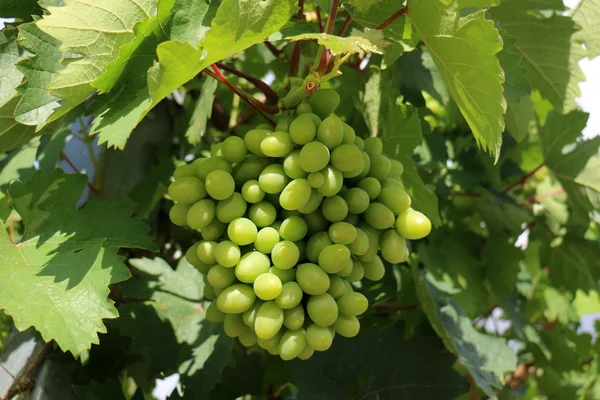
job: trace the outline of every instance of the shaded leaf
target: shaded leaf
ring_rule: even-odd
[[[0,18],[20,18],[24,19],[29,18],[33,13],[37,14],[41,11],[37,4],[37,0],[3,0],[0,4]]]
[[[185,136],[190,144],[194,145],[198,144],[206,133],[207,125],[212,113],[212,108],[215,96],[215,93],[218,86],[218,81],[209,77],[204,80],[200,89],[200,96],[196,102],[195,107],[190,120],[190,125],[186,131]]]
[[[505,117],[506,129],[509,133],[517,142],[521,142],[526,138],[529,133],[530,126],[534,120],[535,117],[533,109],[533,105],[529,97],[523,97],[518,102],[508,101],[507,104],[507,111]]]
[[[505,81],[503,85],[504,89],[504,96],[509,103],[518,101],[522,98],[531,95],[531,87],[527,78],[527,69],[522,66],[522,57],[513,48],[517,41],[517,39],[504,33],[502,36],[504,44],[503,48],[497,55],[505,75]]]

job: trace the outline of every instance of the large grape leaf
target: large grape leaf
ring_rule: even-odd
[[[529,97],[523,97],[517,102],[507,101],[507,111],[505,117],[506,129],[515,140],[520,143],[526,138],[529,133],[529,129],[535,117],[533,107],[533,103]]]
[[[502,37],[504,45],[502,51],[499,52],[497,56],[500,61],[501,66],[505,74],[504,91],[504,96],[508,102],[516,102],[525,97],[531,95],[531,87],[527,78],[528,71],[522,65],[522,58],[513,48],[517,41],[517,39],[504,33]]]
[[[531,0],[503,0],[500,6],[489,10],[492,17],[499,22],[508,35],[515,37],[519,39],[512,49],[522,57],[522,64],[528,71],[527,77],[532,87],[540,91],[543,97],[547,99],[561,112],[568,112],[576,107],[575,100],[580,94],[578,83],[585,78],[578,64],[579,60],[587,54],[579,44],[572,41],[572,35],[578,30],[572,18],[556,15],[544,18],[535,11],[549,9],[559,11],[564,9],[562,2],[543,2]]]
[[[40,29],[61,42],[60,51],[67,53],[73,53],[71,57],[66,59],[66,65],[52,80],[47,88],[50,93],[64,100],[64,105],[51,117],[54,119],[81,103],[96,90],[91,84],[105,71],[107,64],[116,59],[120,48],[134,39],[134,28],[137,23],[149,19],[156,14],[158,0],[92,0],[86,1],[64,0],[64,7],[47,7],[49,13],[36,23]]]
[[[600,55],[600,0],[582,0],[572,15],[574,21],[580,25],[582,29],[576,34],[576,38],[584,42],[588,52],[588,57],[591,59]]]
[[[417,292],[421,301],[421,305],[433,327],[444,342],[449,350],[456,354],[459,362],[467,368],[477,385],[489,396],[496,399],[495,389],[504,387],[504,376],[506,372],[514,371],[517,365],[517,358],[515,353],[506,343],[505,339],[491,336],[479,332],[473,327],[472,319],[467,316],[447,292],[447,284],[440,281],[429,271],[420,271],[416,265],[413,268],[414,279],[417,283]]]
[[[485,19],[485,13],[480,11],[461,17],[462,3],[457,1],[445,7],[439,0],[410,0],[408,4],[409,10],[407,14],[413,26],[429,50],[452,97],[471,128],[478,143],[497,158],[500,152],[506,104],[503,94],[504,73],[496,56],[502,48],[502,40],[493,22]]]
[[[41,11],[38,6],[37,0],[3,0],[0,4],[0,18],[21,18],[25,19],[30,17],[33,13],[38,13]]]
[[[17,95],[16,87],[21,81],[24,75],[14,66],[18,61],[28,54],[21,48],[17,44],[18,29],[9,25],[0,31],[0,110]],[[8,126],[3,124],[1,126]]]
[[[364,399],[408,399],[413,398],[426,399],[454,398],[466,391],[465,381],[452,367],[454,357],[441,351],[439,339],[430,337],[424,337],[407,340],[403,339],[404,330],[400,323],[383,332],[379,332],[374,328],[363,331],[356,337],[351,339],[336,337],[332,346],[326,353],[316,353],[307,361],[292,361],[293,380],[299,387],[299,399],[321,400]]]
[[[37,174],[25,183],[16,182],[11,185],[7,193],[11,207],[23,218],[24,230],[23,236],[16,243],[5,230],[0,230],[0,244],[3,249],[0,253],[0,307],[13,317],[16,327],[21,330],[34,326],[46,341],[54,340],[63,350],[77,355],[98,341],[97,332],[107,332],[102,320],[106,318],[116,318],[118,314],[111,300],[107,299],[110,284],[125,280],[130,276],[117,252],[120,247],[142,248],[154,250],[155,246],[147,233],[147,226],[141,222],[131,219],[127,208],[112,202],[91,201],[81,210],[76,210],[76,204],[87,182],[85,175],[67,175],[59,169],[49,175]]]

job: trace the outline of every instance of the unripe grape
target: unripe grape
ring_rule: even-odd
[[[231,268],[226,268],[220,265],[215,265],[209,270],[207,275],[208,283],[214,288],[218,288],[223,289],[231,285],[235,280],[235,271]]]
[[[255,224],[250,220],[246,218],[237,218],[229,224],[227,231],[229,237],[231,241],[240,246],[246,245],[254,242],[256,238],[257,234],[257,228]]]
[[[302,103],[298,105],[296,109],[296,113],[299,115],[313,112],[312,107],[307,103]]]
[[[241,315],[237,314],[227,314],[224,318],[224,330],[227,336],[232,337],[237,337],[248,328],[243,322]]]
[[[221,141],[220,143],[216,143],[212,145],[210,151],[211,157],[221,157],[223,156],[222,152],[222,148],[223,144]]]
[[[302,169],[300,162],[300,150],[294,150],[286,156],[283,162],[283,168],[285,173],[289,178],[294,179],[302,178],[307,177],[308,173]]]
[[[352,271],[349,275],[345,277],[346,280],[350,282],[357,282],[361,280],[364,276],[364,269],[361,262],[358,260],[352,257],[352,261],[353,265]]]
[[[303,292],[301,288],[297,282],[288,282],[283,284],[281,293],[275,300],[276,304],[283,309],[289,309],[294,307],[298,305],[301,301],[303,296]]]
[[[247,329],[242,331],[238,337],[239,342],[245,347],[251,347],[257,344],[257,338],[256,334],[249,329]]]
[[[257,313],[260,308],[264,303],[264,302],[259,299],[256,299],[252,306],[242,314],[242,319],[245,325],[253,329],[254,329],[255,320],[256,320]]]
[[[300,152],[299,158],[300,164],[303,170],[309,173],[319,171],[326,167],[329,162],[330,156],[329,150],[323,143],[316,141],[311,141],[303,146]]]
[[[253,283],[257,277],[261,274],[268,272],[270,265],[270,261],[267,256],[257,251],[251,251],[251,252],[244,254],[235,268],[235,275],[240,282],[249,283]]]
[[[327,292],[329,294],[335,299],[339,298],[341,296],[346,292],[345,288],[346,288],[344,281],[340,276],[335,275],[331,275],[329,276],[330,282],[330,286]]]
[[[264,339],[258,338],[257,343],[260,347],[268,351],[273,355],[279,355],[279,346],[281,341],[282,333],[281,329],[276,335],[269,339]]]
[[[324,196],[327,197],[335,195],[340,192],[343,185],[343,177],[340,171],[331,166],[326,166],[321,172],[325,178],[322,186],[317,189],[318,192]]]
[[[277,216],[277,211],[273,205],[267,201],[261,201],[261,202],[254,204],[249,208],[248,213],[248,217],[256,226],[260,228],[270,226],[275,220]]]
[[[354,144],[362,151],[364,150],[364,140],[358,136],[356,136],[354,140]]]
[[[302,305],[299,305],[290,309],[284,310],[284,321],[283,323],[285,327],[291,330],[296,330],[301,328],[304,324],[305,318],[305,314],[304,309]]]
[[[270,227],[266,227],[258,231],[256,239],[254,243],[255,248],[262,253],[266,254],[270,254],[272,251],[274,246],[278,243],[280,239],[279,234],[276,229]]]
[[[337,299],[338,308],[340,313],[347,316],[357,316],[363,314],[367,310],[368,306],[368,301],[366,297],[360,293],[356,292],[349,292],[345,293]]]
[[[231,268],[238,264],[240,260],[241,256],[241,252],[239,247],[234,243],[230,241],[222,241],[215,246],[214,253],[214,258],[216,262],[222,266],[227,268]]]
[[[334,298],[325,292],[324,294],[310,297],[307,303],[307,312],[312,321],[317,325],[321,327],[327,327],[333,324],[338,317],[338,307]]]
[[[381,154],[383,150],[383,143],[380,138],[374,137],[370,137],[364,140],[364,151],[370,155],[381,155]]]
[[[305,263],[297,266],[296,271],[296,281],[304,292],[311,295],[319,295],[325,293],[329,288],[330,282],[329,277],[323,269],[317,265],[310,263]]]
[[[353,316],[340,315],[334,323],[333,326],[336,332],[337,333],[344,337],[349,338],[355,337],[360,331],[360,324],[357,318]]]
[[[396,216],[408,210],[411,204],[411,199],[409,195],[402,189],[397,187],[384,187],[379,195],[377,200],[388,207]]]
[[[354,144],[356,136],[355,133],[354,129],[349,125],[345,123],[343,123],[343,132],[344,136],[343,141],[344,144]],[[363,149],[358,149],[361,150]]]
[[[169,217],[172,223],[178,226],[187,226],[187,214],[192,206],[187,204],[181,203],[175,203],[171,208],[169,212]]]
[[[327,232],[319,232],[314,234],[308,239],[306,249],[306,253],[308,260],[314,263],[318,263],[318,258],[322,250],[328,246],[333,244]]]
[[[326,145],[329,150],[333,150],[341,144],[343,140],[343,124],[339,117],[335,115],[330,115],[329,117],[325,118],[319,126],[317,130],[317,140]]]
[[[322,327],[315,324],[311,324],[306,330],[306,338],[307,342],[314,350],[319,351],[324,351],[328,350],[331,346],[333,341],[333,335],[328,327]]]
[[[393,264],[401,263],[406,261],[408,257],[408,252],[405,239],[394,229],[389,229],[380,236],[380,251],[383,258],[387,261]]]
[[[269,272],[277,276],[283,284],[287,283],[288,282],[295,281],[296,273],[296,269],[290,269],[286,270],[280,269],[276,267],[270,267]]]
[[[176,168],[173,173],[173,178],[176,180],[185,177],[196,177],[198,176],[197,165],[193,164],[185,164]]]
[[[293,216],[285,219],[281,224],[279,231],[280,236],[284,239],[295,242],[300,240],[304,238],[307,232],[308,228],[306,223],[302,217],[297,216]]]
[[[382,230],[387,229],[393,226],[395,221],[395,217],[393,213],[389,208],[382,204],[377,202],[375,202],[370,204],[368,208],[364,214],[365,221],[372,227],[376,229]]]
[[[225,231],[227,226],[216,218],[214,218],[211,222],[203,228],[201,230],[202,237],[206,240],[216,240],[222,236]]]
[[[258,180],[249,180],[243,184],[242,188],[241,193],[245,201],[249,203],[257,203],[263,200],[265,196],[265,192],[261,189]]]
[[[313,212],[304,216],[306,222],[308,227],[308,231],[309,235],[313,235],[314,233],[322,231],[326,229],[328,225],[328,221],[324,217],[320,209]]]
[[[205,227],[214,219],[216,211],[216,207],[214,202],[209,199],[205,199],[197,202],[193,204],[189,210],[186,218],[188,226],[193,229],[201,229]]]
[[[245,158],[247,154],[247,150],[243,139],[239,137],[235,136],[231,136],[226,139],[223,143],[222,150],[223,157],[232,163],[237,163],[241,162]]]
[[[289,330],[283,333],[280,344],[279,349],[279,354],[282,359],[286,361],[291,360],[297,357],[302,353],[306,346],[306,341],[304,329],[294,330]]]
[[[218,309],[216,303],[212,302],[208,307],[206,310],[205,315],[206,319],[210,322],[215,323],[220,323],[224,321],[226,314],[225,314]]]
[[[395,226],[399,234],[410,240],[417,240],[423,238],[429,234],[431,230],[431,222],[425,215],[412,209],[409,209],[398,216]]]
[[[218,296],[215,291],[210,284],[206,284],[204,285],[203,294],[203,298],[207,300],[208,300],[213,301],[212,305],[217,303],[212,300],[215,300]]]
[[[294,143],[301,145],[308,143],[313,140],[316,136],[317,128],[314,123],[309,113],[304,113],[293,120],[290,125],[289,132],[291,139]]]
[[[307,204],[310,199],[312,193],[312,189],[307,180],[303,179],[296,179],[287,184],[287,185],[283,190],[279,198],[279,203],[284,210],[298,210]]]
[[[391,163],[391,167],[390,174],[388,174],[392,177],[399,178],[403,175],[404,169],[404,168],[400,161],[394,159],[390,159]]]
[[[248,155],[244,160],[236,165],[233,171],[232,175],[237,186],[242,186],[247,182],[257,180],[264,169],[271,164],[271,161],[267,158],[254,155]],[[244,194],[243,190],[242,193],[247,201],[252,203],[257,201],[249,201]],[[263,200],[261,199],[257,200],[258,201]]]
[[[266,129],[255,129],[248,131],[244,138],[244,142],[247,149],[252,153],[259,156],[265,156],[261,149],[261,144],[264,138],[271,134],[271,131]]]
[[[284,317],[283,310],[272,301],[266,302],[259,308],[255,318],[254,329],[257,336],[262,339],[269,339],[275,336],[282,326]]]
[[[198,166],[198,175],[201,180],[206,180],[209,173],[213,171],[220,170],[228,173],[232,173],[233,169],[231,163],[223,157],[217,156],[213,156],[213,157],[206,159]]]
[[[358,182],[357,186],[365,191],[368,195],[371,201],[375,200],[381,192],[381,183],[375,178],[371,177],[367,177]]]
[[[235,219],[242,217],[245,213],[247,208],[247,204],[242,195],[236,192],[232,194],[229,198],[219,201],[216,206],[216,215],[219,221],[225,223],[229,223]]]
[[[362,153],[356,146],[348,144],[342,144],[334,149],[331,153],[331,162],[334,167],[343,172],[347,171],[351,171],[357,168],[364,168],[364,163]]]
[[[314,113],[318,115],[319,117],[324,118],[326,117],[335,111],[339,105],[340,101],[340,96],[335,90],[331,89],[318,89],[313,95],[308,98],[308,103],[312,108]]]
[[[356,230],[356,236],[355,240],[351,243],[347,245],[351,253],[358,256],[362,256],[368,251],[369,247],[369,238],[367,234],[363,230],[359,228],[355,228]]]
[[[370,155],[371,163],[369,172],[369,176],[371,176],[377,179],[382,180],[389,174],[391,168],[391,164],[389,159],[384,155]]]
[[[307,180],[311,187],[316,188],[320,188],[323,184],[325,179],[322,173],[318,172],[311,172],[308,176]]]
[[[331,222],[338,222],[342,221],[347,216],[348,212],[348,206],[345,200],[341,196],[335,195],[334,196],[328,197],[324,199],[321,205],[321,210],[323,214],[324,218]]]
[[[280,269],[287,270],[293,268],[298,262],[300,257],[300,253],[298,248],[293,242],[286,240],[279,242],[274,246],[272,250],[271,257],[273,265]]]
[[[184,204],[192,204],[204,198],[207,194],[204,182],[195,177],[182,177],[171,183],[168,189],[169,196],[176,202]]]
[[[323,195],[322,195],[315,190],[313,189],[311,192],[310,197],[306,204],[298,209],[299,212],[305,214],[310,214],[318,210],[319,206],[320,206],[323,199]]]
[[[363,266],[364,278],[365,278],[371,281],[379,281],[384,277],[385,273],[385,268],[379,256],[375,256],[371,261],[363,261]]]
[[[333,244],[324,248],[320,253],[318,257],[318,264],[325,272],[333,274],[339,272],[343,269],[345,263],[350,259],[351,255],[350,251],[346,246],[339,244]]]
[[[304,349],[297,357],[298,359],[302,360],[306,360],[310,358],[311,358],[314,353],[314,349],[307,344]]]
[[[356,228],[351,224],[347,222],[337,222],[332,224],[329,228],[329,235],[332,241],[335,243],[343,245],[348,245],[354,241],[357,237]]]
[[[249,309],[257,298],[251,286],[243,284],[234,284],[224,289],[218,296],[216,303],[219,310],[227,314],[240,314]]]

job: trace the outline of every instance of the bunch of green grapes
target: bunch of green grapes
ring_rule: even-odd
[[[314,351],[325,351],[331,346],[335,335],[354,337],[361,329],[358,317],[368,309],[367,297],[353,290],[353,284],[363,279],[377,281],[383,279],[385,268],[381,258],[393,264],[405,262],[408,256],[407,239],[420,239],[429,234],[431,225],[427,217],[411,208],[411,199],[402,185],[403,165],[382,154],[383,142],[375,137],[362,139],[334,113],[339,103],[339,96],[334,90],[320,90],[296,108],[295,115],[282,117],[274,130],[264,125],[247,132],[244,137],[232,136],[212,148],[212,156],[177,168],[168,193],[175,203],[170,212],[172,223],[199,231],[203,239],[188,250],[186,257],[205,277],[205,298],[212,301],[206,312],[206,318],[213,322],[223,322],[225,333],[249,348],[256,345],[285,360],[310,358]]]

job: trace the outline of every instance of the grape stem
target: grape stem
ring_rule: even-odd
[[[407,13],[408,11],[408,4],[407,6],[395,13],[382,23],[375,29],[380,30],[382,30],[389,26],[392,23],[401,16]]]
[[[32,385],[32,380],[39,367],[44,361],[46,356],[52,348],[52,342],[48,342],[41,347],[30,359],[24,367],[21,373],[13,381],[6,391],[0,396],[0,400],[9,400],[21,393],[22,393],[30,389]]]
[[[319,29],[319,33],[323,33],[324,29],[323,22],[321,16],[321,10],[320,6],[317,6],[315,10],[316,12]]]
[[[544,198],[556,196],[565,193],[565,192],[564,188],[560,188],[549,192],[537,195],[531,197],[527,200],[531,203],[536,203],[540,200]]]
[[[267,48],[276,58],[280,58],[282,55],[283,54],[281,50],[280,50],[274,45],[269,41],[265,41],[264,43]]]
[[[65,151],[61,150],[59,152],[60,157],[64,160],[75,173],[79,174],[83,174],[75,165],[70,159],[64,152]],[[88,187],[91,192],[98,194],[99,190],[93,185],[88,181],[86,182]]]
[[[348,15],[347,19],[345,21],[343,26],[338,35],[338,36],[342,37],[345,36],[345,35],[353,21],[351,15]]]
[[[290,67],[289,72],[289,76],[294,76],[298,75],[299,69],[299,65],[301,52],[300,41],[299,41],[294,44],[294,45],[291,56]]]
[[[266,98],[268,103],[276,104],[278,100],[278,95],[271,87],[261,80],[244,72],[240,71],[235,68],[218,62],[216,63],[219,68],[223,70],[231,73],[246,80],[252,84],[264,94]]]
[[[545,162],[540,163],[538,166],[528,173],[524,175],[518,180],[504,189],[503,192],[505,194],[509,192],[515,188],[521,185],[523,185],[538,172],[541,168],[545,166]]]
[[[102,195],[104,198],[108,197],[104,191],[104,185],[101,171],[98,159],[96,155],[93,143],[94,139],[94,136],[89,135],[89,133],[82,117],[78,117],[78,121],[81,129],[80,133],[84,139],[92,165],[94,169],[94,185]]]

